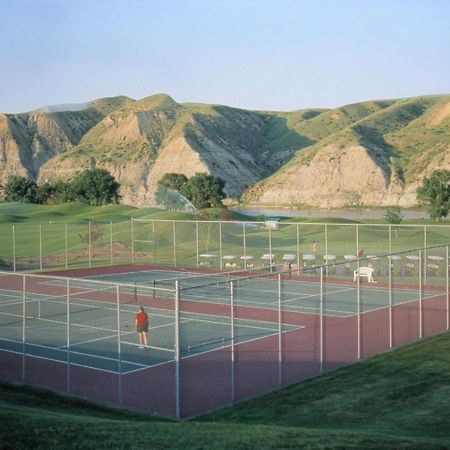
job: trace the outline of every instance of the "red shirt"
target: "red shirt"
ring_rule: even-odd
[[[148,316],[146,312],[145,311],[141,311],[136,314],[136,321],[138,326],[140,325],[144,325],[148,324]]]

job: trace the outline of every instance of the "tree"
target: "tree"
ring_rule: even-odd
[[[396,207],[390,207],[392,208],[388,208],[384,216],[385,219],[388,223],[393,224],[400,224],[403,218],[401,214],[401,212],[400,208]]]
[[[26,178],[22,176],[14,175],[9,178],[4,188],[5,198],[6,201],[14,201],[28,203],[35,203],[36,201],[37,186],[35,182],[31,181]]]
[[[226,196],[223,190],[225,183],[223,179],[204,173],[198,173],[190,178],[187,183],[184,184],[181,189],[181,194],[193,203],[196,208],[221,207],[223,206],[222,201]]]
[[[188,182],[188,178],[183,174],[173,173],[167,173],[159,180],[158,185],[159,186],[164,186],[173,190],[180,192],[183,185],[187,182]]]
[[[438,220],[447,216],[449,212],[450,208],[450,171],[446,170],[439,170],[433,172],[429,178],[427,177],[423,180],[422,185],[416,190],[418,199],[428,205],[428,212],[431,218]]]
[[[95,168],[86,170],[80,173],[74,178],[70,184],[70,195],[73,200],[98,206],[114,203],[118,203],[120,199],[119,191],[120,185],[110,173],[104,169]]]

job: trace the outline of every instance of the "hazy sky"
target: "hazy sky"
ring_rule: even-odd
[[[184,0],[0,0],[0,112],[25,112],[44,105],[82,102],[106,96],[125,95],[136,99],[161,92],[169,94],[178,102],[218,103],[250,109],[289,110],[311,107],[332,107],[369,99],[395,98],[438,93],[450,93],[450,0],[438,0]]]

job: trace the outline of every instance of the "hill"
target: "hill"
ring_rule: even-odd
[[[446,334],[387,353],[241,404],[188,421],[178,423],[142,414],[106,408],[84,401],[60,396],[47,392],[0,383],[0,436],[1,448],[84,449],[104,448],[113,449],[158,448],[227,449],[232,448],[253,449],[300,448],[331,449],[335,448],[450,449],[450,333]]]
[[[198,172],[206,172],[224,178],[227,196],[243,199],[246,204],[265,206],[291,206],[304,205],[326,207],[354,205],[389,205],[412,206],[416,203],[415,190],[422,178],[438,168],[450,168],[450,95],[434,96],[405,99],[363,102],[332,109],[309,109],[289,112],[251,111],[224,106],[188,103],[180,104],[164,93],[137,100],[121,97],[94,100],[80,106],[50,107],[24,114],[0,114],[0,183],[4,183],[11,174],[21,174],[39,182],[60,177],[68,177],[85,168],[95,166],[106,168],[121,182],[124,203],[139,206],[154,205],[154,195],[159,179],[167,172],[183,173],[189,177]]]

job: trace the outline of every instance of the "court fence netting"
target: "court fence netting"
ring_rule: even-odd
[[[426,248],[450,242],[450,226],[443,224],[430,225],[327,223],[261,222],[132,219],[118,222],[56,222],[37,224],[0,224],[0,270],[25,271],[35,270],[39,271],[124,264],[147,264],[177,267],[206,268],[226,270],[245,265],[258,265],[264,255],[273,255],[275,262],[282,263],[284,254],[289,254],[295,260],[294,265],[302,266],[313,261],[317,264],[326,264],[325,256],[342,260],[346,256],[361,256],[394,253],[418,247]]]
[[[253,271],[214,272],[182,278],[153,282],[149,271],[149,282],[145,284],[112,282],[8,271],[0,272],[0,378],[11,382],[28,384],[117,406],[175,418],[190,417],[267,392],[421,339],[449,331],[449,243],[357,258],[350,258],[298,268],[292,264],[270,264]],[[149,343],[145,349],[140,348],[134,326],[138,305],[143,305],[150,317]]]

